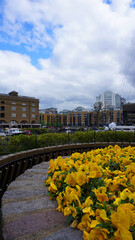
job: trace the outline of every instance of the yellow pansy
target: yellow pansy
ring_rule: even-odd
[[[85,172],[81,171],[79,171],[78,173],[77,171],[76,177],[76,181],[79,186],[81,186],[87,182],[87,178]]]
[[[52,182],[51,182],[49,187],[49,191],[53,192],[54,193],[58,192],[57,191],[57,186]]]
[[[98,192],[97,191],[96,196],[99,202],[103,203],[105,200],[106,202],[109,201],[109,199],[107,195],[108,194]]]
[[[100,209],[100,218],[105,221],[108,221],[109,219],[106,214],[106,212],[103,208],[101,211]]]
[[[116,240],[133,240],[133,238],[131,232],[126,228],[122,226],[120,226],[120,227],[114,234]]]
[[[75,219],[70,226],[73,228],[76,228],[78,223],[77,220],[78,219]]]
[[[121,203],[121,198],[119,197],[117,197],[113,203],[116,207],[117,206]]]
[[[71,214],[71,208],[69,207],[65,207],[64,210],[64,215],[67,216]]]
[[[99,229],[101,230],[97,229],[93,229],[89,232],[91,233],[89,233],[85,231],[84,232],[83,237],[85,238],[83,239],[90,240],[104,240],[108,239],[108,237],[109,231],[106,229]]]
[[[131,193],[131,191],[127,188],[123,190],[120,194],[120,198],[123,200],[127,199]]]
[[[90,197],[91,196],[87,197],[84,203],[83,202],[81,208],[84,209],[82,208],[89,207],[91,205],[93,205],[93,202]]]
[[[135,186],[135,177],[134,175],[131,179],[130,183]]]
[[[77,228],[81,230],[81,231],[85,231],[83,230],[87,229],[88,223],[92,222],[91,221],[91,219],[89,215],[90,214],[84,214],[83,217],[82,217],[80,222],[77,226]]]
[[[96,220],[92,220],[90,224],[90,228],[95,228],[99,223],[100,225],[100,221]]]
[[[70,186],[75,186],[77,182],[76,181],[75,174],[73,173],[69,173],[66,178],[65,180],[67,184],[72,185]]]
[[[82,210],[83,212],[84,213],[88,213],[91,217],[91,215],[94,216],[95,214],[91,207],[87,207]]]

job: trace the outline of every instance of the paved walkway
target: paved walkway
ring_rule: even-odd
[[[35,166],[31,169],[26,170],[24,174],[20,175],[15,181],[10,184],[7,190],[4,194],[2,200],[2,214],[3,232],[4,240],[74,240],[83,240],[82,232],[76,229],[72,229],[67,223],[66,217],[64,217],[63,213],[56,211],[57,205],[56,201],[49,200],[48,193],[48,188],[44,184],[45,179],[47,176],[47,170],[49,166],[49,162],[45,162]]]

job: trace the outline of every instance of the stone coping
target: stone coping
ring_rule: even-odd
[[[70,239],[78,240],[82,240],[83,238],[82,232],[76,229],[72,229],[67,222],[67,218],[60,212],[56,211],[57,206],[57,202],[49,199],[48,194],[48,188],[44,184],[45,180],[47,176],[47,171],[49,166],[49,162],[43,162],[43,163],[36,165],[32,168],[25,171],[26,172],[15,179],[8,187],[2,198],[2,214],[3,236],[4,240],[67,240],[72,240]]]

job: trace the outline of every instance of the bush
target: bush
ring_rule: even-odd
[[[129,132],[117,131],[119,132],[113,131],[108,131],[100,132],[102,131],[97,132],[93,131],[83,132],[79,131],[81,132],[76,132],[72,134],[70,133],[47,133],[41,134],[23,135],[13,136],[5,138],[0,137],[0,151],[1,153],[8,152],[14,153],[15,152],[23,151],[31,149],[44,147],[60,145],[72,143],[80,143],[101,142],[128,142],[135,141],[135,136],[133,132]]]

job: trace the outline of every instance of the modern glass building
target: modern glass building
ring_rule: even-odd
[[[121,110],[122,108],[122,99],[120,95],[118,94],[116,94],[111,91],[107,91],[105,92],[102,94],[101,94],[97,97],[96,98],[96,102],[102,102],[103,106],[103,108],[118,110]]]

